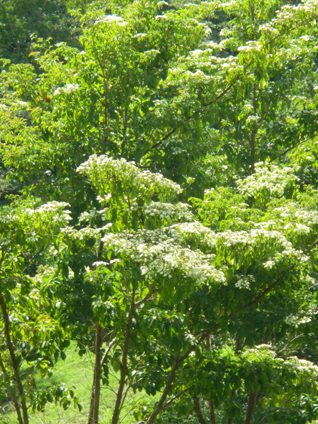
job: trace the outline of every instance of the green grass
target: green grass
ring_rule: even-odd
[[[72,406],[69,409],[65,410],[60,406],[53,403],[47,405],[44,413],[40,412],[30,413],[30,424],[80,424],[87,423],[93,370],[93,356],[89,354],[82,357],[79,356],[74,347],[70,347],[67,352],[67,358],[63,361],[59,361],[55,366],[53,375],[49,378],[39,379],[37,383],[38,388],[42,388],[46,387],[50,384],[65,383],[68,388],[73,388],[82,406],[82,410],[80,411]],[[109,424],[111,420],[112,406],[113,408],[115,397],[115,392],[118,380],[116,374],[111,374],[109,387],[102,387],[100,406],[100,424]],[[132,424],[134,420],[130,413],[132,403],[144,398],[144,394],[140,394],[127,396],[127,402],[123,409],[121,417],[121,424]],[[4,415],[0,415],[0,424],[17,424],[16,414],[13,411]]]

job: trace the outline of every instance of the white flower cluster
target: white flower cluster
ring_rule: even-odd
[[[318,366],[312,362],[307,360],[301,359],[295,356],[294,357],[282,358],[277,356],[271,345],[262,344],[250,349],[245,350],[242,354],[242,358],[246,359],[248,362],[253,361],[260,362],[264,359],[267,366],[280,369],[288,370],[291,372],[290,376],[292,379],[297,378],[304,378],[303,382],[307,385],[308,383],[313,385],[317,389]],[[301,384],[301,381],[297,382]]]
[[[310,361],[298,358],[299,357],[292,357],[288,358],[288,363],[301,373],[309,374],[314,375],[318,378],[318,366],[313,363]]]
[[[239,52],[249,53],[250,52],[260,52],[262,49],[262,45],[257,41],[248,41],[246,45],[242,46],[241,45],[238,49]]]
[[[224,258],[226,264],[229,256],[229,263],[251,263],[256,261],[263,262],[263,270],[270,270],[283,261],[295,260],[299,263],[305,262],[309,259],[302,251],[294,248],[292,243],[287,239],[281,231],[262,228],[254,228],[250,230],[242,231],[233,231],[229,230],[221,232],[215,232],[197,222],[184,223],[174,224],[166,229],[168,235],[174,239],[179,245],[199,249],[211,255],[212,264],[215,258],[218,264]],[[253,281],[250,277],[243,277],[236,282],[236,287],[248,289]]]
[[[277,14],[277,18],[273,19],[273,23],[277,25],[278,24],[282,25],[286,22],[294,23],[299,17],[302,21],[306,16],[312,18],[317,15],[318,5],[318,0],[305,0],[299,4],[294,6],[290,5],[286,5],[282,6]]]
[[[303,312],[297,315],[292,315],[288,316],[285,320],[286,323],[293,326],[294,328],[298,328],[300,325],[310,323],[308,322],[312,322],[314,315],[317,315],[317,311],[313,312],[313,313],[310,311],[305,311],[307,312]]]
[[[104,155],[99,156],[93,155],[84,163],[78,167],[77,171],[82,174],[87,175],[95,186],[101,195],[118,191],[119,184],[128,197],[142,195],[146,198],[156,194],[161,198],[167,198],[172,197],[178,194],[182,191],[180,186],[172,181],[163,177],[160,173],[153,173],[147,170],[141,170],[136,166],[134,162],[129,162],[124,159],[113,159],[108,156]]]
[[[90,227],[86,227],[79,230],[75,229],[72,227],[64,227],[66,228],[62,229],[62,233],[66,235],[69,239],[76,240],[85,241],[85,240],[94,238],[96,239],[100,236],[101,230],[101,229],[94,228]]]
[[[241,194],[256,197],[263,193],[268,193],[272,196],[280,197],[284,195],[284,191],[289,184],[297,181],[299,179],[294,174],[294,169],[290,167],[286,167],[282,168],[275,165],[272,165],[261,162],[255,165],[255,173],[244,179],[237,180],[237,185],[238,189]]]
[[[159,275],[164,277],[171,278],[175,275],[182,275],[183,278],[188,278],[197,282],[204,282],[211,281],[221,283],[225,283],[225,277],[222,271],[217,270],[212,264],[212,257],[205,255],[200,250],[193,250],[168,243],[161,243],[161,244],[149,246],[147,250],[147,260],[143,266],[143,272],[151,278],[153,278]],[[144,251],[142,255],[146,255]]]
[[[71,84],[67,84],[62,87],[60,87],[56,88],[54,92],[53,91],[53,96],[57,96],[63,94],[69,94],[75,92],[79,89],[79,85],[77,84],[73,84],[69,83]]]
[[[276,358],[276,352],[275,352],[270,344],[259,344],[261,345],[257,345],[252,348],[247,349],[242,353],[242,357],[247,359],[250,358],[254,358],[256,361],[262,358],[266,359],[267,358],[277,359],[280,360],[280,358]]]
[[[276,260],[272,259],[270,259],[263,263],[263,265],[264,269],[269,270],[274,268],[277,262]]]
[[[245,289],[249,290],[251,288],[251,284],[255,283],[255,277],[252,275],[241,275],[243,276],[239,276],[239,277],[235,283],[234,286],[240,289]]]
[[[273,209],[273,213],[278,215],[282,219],[286,222],[287,219],[291,223],[298,223],[303,225],[307,227],[310,226],[318,225],[318,210],[309,210],[300,208],[297,203],[290,203],[285,206],[279,207]]]
[[[297,202],[289,201],[284,204],[285,205],[269,209],[263,218],[265,220],[254,224],[256,228],[267,230],[276,230],[280,231],[288,237],[288,239],[295,241],[299,238],[316,233],[318,225],[318,211],[305,209],[300,206]]]
[[[261,25],[260,28],[262,34],[265,39],[274,40],[281,32],[285,32],[287,28],[293,29],[298,27],[298,21],[302,26],[304,21],[312,21],[314,26],[318,15],[317,11],[318,9],[318,0],[305,0],[296,5],[284,5],[280,8],[275,17],[271,22]],[[302,37],[298,37],[294,39],[294,42],[301,41]],[[288,45],[287,53],[292,49]],[[306,35],[302,36],[306,38]]]
[[[164,14],[160,15],[158,15],[154,18],[158,21],[163,20],[167,20],[168,18],[168,16]]]
[[[52,201],[44,204],[37,208],[36,211],[40,213],[45,212],[55,212],[63,210],[67,207],[70,207],[70,204],[65,202]]]
[[[107,250],[112,249],[117,254],[132,255],[134,248],[136,245],[133,240],[133,235],[124,232],[119,234],[115,233],[109,233],[105,235],[104,236],[102,240],[104,244],[105,249]]]
[[[29,217],[33,217],[36,219],[44,219],[48,220],[52,222],[56,222],[67,223],[72,219],[69,211],[64,208],[71,206],[65,202],[52,201],[47,203],[46,203],[35,209],[28,208],[24,211],[25,215]]]
[[[261,32],[261,33],[272,36],[277,36],[279,34],[279,30],[273,26],[272,25],[271,23],[266,23],[262,25],[259,28]]]
[[[183,223],[172,225],[169,230],[170,234],[181,244],[185,243],[188,245],[195,245],[199,247],[213,251],[215,249],[217,238],[217,234],[199,222],[194,221],[194,222]]]
[[[195,81],[208,82],[215,79],[213,78],[215,77],[211,77],[201,70],[197,69],[196,71],[190,71],[188,70],[183,73],[183,76],[190,80],[192,79]]]
[[[218,241],[223,243],[227,246],[233,246],[238,244],[247,245],[253,245],[257,244],[262,240],[274,241],[278,243],[282,247],[288,249],[292,248],[292,244],[287,240],[281,232],[275,230],[271,231],[256,228],[249,231],[230,231],[230,230],[222,232],[216,234]]]
[[[204,49],[205,50],[209,49],[211,51],[219,51],[223,50],[223,46],[221,44],[214,42],[216,41],[211,40],[207,40],[202,43],[202,46]],[[189,53],[194,54],[195,54],[196,50],[203,51],[200,49],[196,49]]]
[[[155,202],[151,202],[145,206],[144,210],[146,217],[151,218],[156,218],[164,222],[169,221],[167,222],[189,221],[193,221],[194,217],[189,208],[189,205],[182,203],[173,204],[171,203]]]
[[[142,33],[138,33],[133,35],[132,37],[133,39],[142,40],[146,39],[148,36],[148,34],[143,32]]]
[[[212,281],[221,283],[225,283],[225,277],[222,271],[217,270],[212,264],[214,258],[210,255],[206,255],[199,250],[193,250],[176,244],[163,233],[147,231],[143,231],[135,234],[115,234],[113,233],[107,234],[102,238],[106,249],[112,249],[118,254],[122,254],[127,256],[132,260],[140,265],[142,273],[148,278],[153,279],[159,276],[167,278],[173,278],[176,274],[183,277],[200,282]]]
[[[184,90],[184,85],[210,84],[216,87],[222,87],[224,83],[224,73],[232,72],[237,70],[242,67],[238,62],[236,57],[232,56],[224,57],[215,56],[213,49],[209,48],[193,50],[187,58],[181,60],[176,67],[170,69],[166,83],[167,86],[174,86],[176,85],[182,88],[181,92],[183,96],[186,94]],[[220,49],[224,48],[220,44]],[[163,101],[162,104],[164,106]]]
[[[103,23],[110,24],[114,24],[122,26],[125,26],[127,23],[123,18],[117,15],[106,15],[102,17],[95,21],[95,24]]]
[[[308,261],[308,258],[302,251],[295,249],[290,241],[279,231],[274,230],[270,231],[262,229],[253,229],[249,231],[242,231],[238,232],[228,231],[221,233],[217,233],[217,252],[222,251],[223,247],[229,248],[232,253],[239,261],[241,257],[244,261],[265,260],[261,258],[270,256],[263,264],[263,268],[269,270],[275,267],[279,262],[291,259],[297,260],[299,263]],[[242,256],[242,252],[245,254]]]
[[[298,223],[291,223],[291,222],[287,224],[284,227],[285,230],[289,230],[295,233],[302,234],[309,234],[311,231],[310,227],[309,227],[306,225]]]

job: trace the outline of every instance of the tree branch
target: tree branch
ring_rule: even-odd
[[[221,99],[224,95],[228,93],[232,87],[233,87],[237,80],[233,80],[220,94],[215,97],[210,101],[206,103],[202,104],[202,107],[194,112],[184,120],[184,122],[188,122],[202,113],[205,109],[206,108]],[[174,127],[161,137],[161,139],[147,149],[146,150],[143,155],[147,154],[148,153],[152,150],[157,148],[165,141],[177,131],[178,127]]]

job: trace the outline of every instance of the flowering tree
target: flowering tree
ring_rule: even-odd
[[[117,424],[128,390],[145,390],[150,396],[160,392],[160,398],[146,412],[146,423],[152,423],[175,398],[179,403],[192,397],[195,411],[201,417],[200,397],[208,401],[212,423],[215,409],[232,418],[242,417],[244,394],[248,397],[245,422],[249,423],[257,407],[259,396],[275,400],[274,390],[254,387],[255,375],[243,370],[245,366],[237,364],[237,371],[242,377],[227,376],[226,390],[233,395],[223,403],[218,393],[221,389],[216,380],[215,384],[194,385],[198,364],[202,363],[202,373],[211,366],[211,372],[223,372],[222,357],[224,349],[232,349],[234,356],[248,355],[248,349],[254,349],[255,361],[262,363],[263,350],[254,347],[270,341],[279,352],[290,336],[305,315],[310,322],[315,314],[312,303],[306,295],[313,285],[308,259],[313,254],[318,218],[316,211],[301,205],[303,195],[300,191],[292,168],[279,168],[273,165],[257,164],[255,174],[237,182],[237,192],[227,192],[228,203],[224,204],[225,192],[208,191],[203,200],[192,199],[205,226],[196,219],[189,205],[176,201],[181,192],[180,186],[161,176],[141,169],[123,159],[115,160],[105,156],[93,156],[77,170],[88,177],[97,195],[99,206],[82,213],[78,227],[64,228],[59,248],[62,276],[58,290],[60,314],[68,325],[73,322],[73,337],[96,353],[89,422],[97,423],[101,380],[108,382],[109,366],[117,370],[120,377],[111,423]],[[308,362],[308,374],[313,394],[317,388],[314,382],[316,375],[315,367]],[[288,359],[282,366],[297,371],[298,363]],[[275,359],[269,365],[268,373],[275,372]],[[239,412],[233,408],[238,398],[242,404]],[[295,377],[295,385],[302,391],[302,386]],[[283,350],[284,354],[295,351],[290,347]],[[245,388],[241,390],[240,378],[244,380]]]
[[[80,42],[52,44],[49,40],[34,40],[28,63],[13,64],[1,59],[0,150],[0,201],[11,203],[9,194],[69,202],[73,221],[63,220],[55,227],[55,216],[63,215],[56,202],[40,209],[2,206],[4,238],[10,264],[3,268],[5,306],[14,319],[27,323],[21,316],[40,316],[51,321],[59,341],[61,327],[78,343],[80,351],[93,350],[95,359],[89,422],[97,423],[101,382],[107,383],[110,368],[118,371],[119,381],[112,420],[117,423],[129,389],[147,392],[146,404],[134,409],[136,419],[173,422],[173,404],[178,412],[177,423],[185,412],[201,422],[224,420],[229,424],[270,416],[273,422],[304,422],[315,418],[315,367],[306,360],[317,362],[317,347],[313,340],[317,329],[317,157],[317,0],[299,2],[279,0],[195,1],[190,4],[182,1],[94,1],[68,0],[67,5],[86,8],[86,14],[77,15],[82,24]],[[10,343],[3,330],[4,354],[2,376],[21,417],[31,397],[12,390],[14,359],[10,358]],[[22,365],[31,360],[24,339],[37,351],[27,335],[14,328],[4,308],[2,328],[8,327]],[[287,414],[279,380],[283,373],[290,384],[291,411]],[[24,292],[9,279],[13,270],[30,283],[24,285],[31,302],[25,300]],[[49,351],[35,354],[46,359],[63,348],[46,341]],[[50,397],[38,395],[37,406]],[[37,361],[44,370],[48,367],[44,359]],[[5,215],[9,209],[11,221],[8,225]],[[308,375],[308,394],[303,382]],[[0,12],[14,3],[9,1]]]
[[[49,276],[48,269],[52,260],[52,256],[50,250],[59,231],[70,219],[69,213],[64,210],[66,204],[59,202],[51,202],[38,207],[29,202],[19,202],[14,206],[6,207],[1,209],[0,219],[1,233],[1,243],[0,258],[1,262],[0,325],[1,331],[0,344],[1,348],[0,361],[1,377],[6,396],[13,402],[19,424],[29,424],[29,408],[42,410],[46,402],[55,400],[67,407],[73,397],[76,404],[76,398],[73,392],[68,390],[63,386],[58,385],[39,392],[35,387],[33,374],[35,369],[39,369],[43,376],[49,373],[54,363],[60,356],[64,356],[64,349],[69,345],[65,341],[65,333],[53,316],[49,315],[48,310],[54,300],[49,295]],[[28,372],[30,379],[26,380],[22,378],[22,369]]]
[[[118,390],[111,423],[117,423],[127,392],[130,388],[145,389],[154,395],[163,387],[167,396],[172,383],[165,383],[165,376],[155,367],[149,371],[145,365],[150,358],[156,362],[164,361],[167,367],[177,368],[182,361],[194,348],[195,339],[187,334],[185,305],[176,303],[187,298],[202,284],[222,284],[225,276],[210,263],[210,256],[197,249],[191,249],[183,245],[169,228],[172,223],[194,219],[188,205],[176,202],[181,190],[179,186],[161,175],[140,170],[134,164],[123,160],[115,160],[105,156],[93,156],[77,170],[88,177],[97,193],[101,208],[85,211],[80,218],[79,228],[64,228],[61,249],[62,278],[60,290],[62,314],[74,315],[76,329],[83,318],[77,302],[85,303],[85,321],[89,328],[94,324],[95,340],[93,349],[95,353],[95,364],[89,423],[97,423],[101,377],[107,380],[110,363],[120,374]],[[83,343],[83,335],[75,331],[75,337]]]

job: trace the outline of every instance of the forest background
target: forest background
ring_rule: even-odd
[[[20,424],[66,422],[57,415],[45,418],[45,411],[67,411],[67,422],[109,423],[297,424],[318,422],[318,309],[317,254],[318,202],[318,148],[317,125],[318,85],[318,0],[157,1],[97,0],[3,0],[0,5],[0,285],[0,421]],[[76,384],[81,378],[83,358],[91,358],[89,390],[79,393]],[[71,363],[73,382],[66,373]]]

